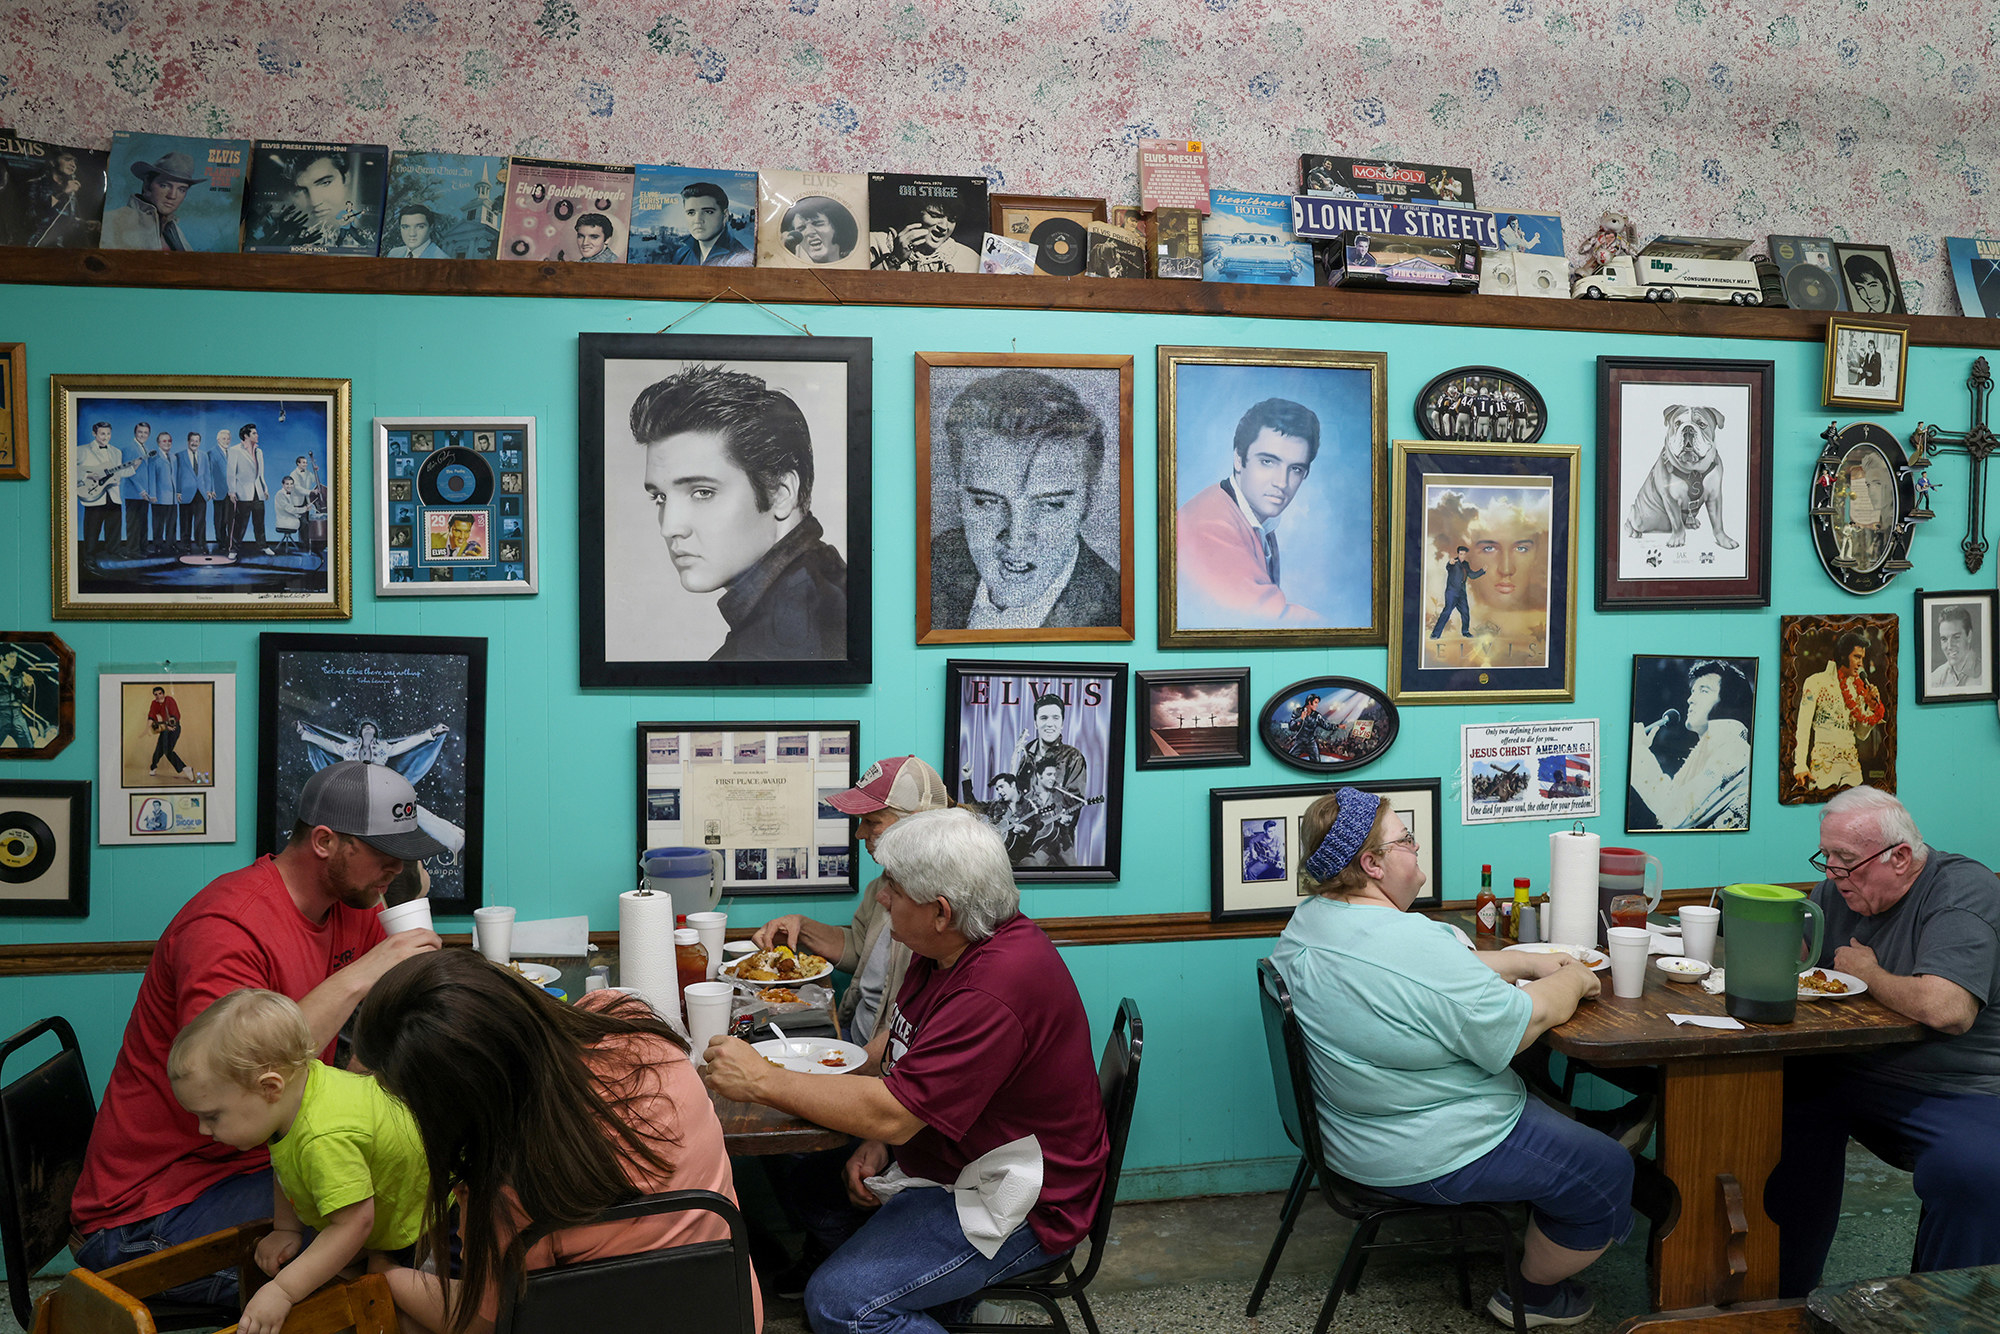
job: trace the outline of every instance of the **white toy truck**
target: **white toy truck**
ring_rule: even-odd
[[[1671,301],[1678,299],[1744,305],[1761,304],[1761,286],[1754,263],[1741,260],[1708,260],[1656,255],[1632,257],[1622,255],[1612,257],[1601,271],[1579,277],[1573,282],[1572,293],[1576,299],[1605,299]]]

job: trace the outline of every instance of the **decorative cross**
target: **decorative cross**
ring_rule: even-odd
[[[1993,387],[1993,378],[1986,357],[1975,359],[1967,384],[1971,399],[1971,426],[1964,432],[1943,431],[1920,422],[1910,438],[1914,451],[1912,467],[1925,466],[1929,453],[1965,454],[1970,460],[1969,508],[1967,534],[1961,545],[1967,573],[1978,572],[1989,547],[1983,532],[1984,465],[2000,448],[2000,439],[1987,424],[1987,401]]]

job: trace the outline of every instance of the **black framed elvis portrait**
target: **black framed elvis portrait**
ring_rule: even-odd
[[[1906,314],[1905,299],[1890,248],[1882,245],[1835,242],[1834,250],[1850,311],[1861,314]]]
[[[1916,590],[1916,621],[1921,637],[1918,653],[1917,703],[1924,704],[1994,700],[2000,696],[2000,670],[1994,666],[2000,645],[2000,595],[1990,588],[1981,590]]]
[[[1121,663],[1040,663],[949,660],[946,665],[944,775],[960,800],[974,809],[1001,834],[1019,882],[1116,881],[1120,865],[1127,667]]]
[[[1124,356],[917,352],[916,357],[916,477],[918,550],[929,555],[917,565],[917,643],[1129,641],[1134,637],[1132,423],[1133,357]]]
[[[420,805],[418,825],[447,848],[426,860],[434,914],[466,914],[482,904],[483,799],[486,729],[487,639],[480,637],[291,634],[265,633],[260,646],[257,846],[261,852],[279,852],[291,833],[299,795],[311,775],[337,761],[356,760],[390,766],[412,783]]]
[[[1633,656],[1630,739],[1625,830],[1630,834],[1672,832],[1745,832],[1750,828],[1750,800],[1758,662],[1754,657]]]
[[[76,676],[75,653],[55,633],[44,631],[0,631],[0,760],[51,758],[68,746],[74,737]]]
[[[1386,799],[1417,842],[1417,856],[1428,877],[1422,894],[1413,901],[1413,909],[1442,904],[1440,846],[1440,778],[1335,781],[1317,783],[1213,789],[1209,792],[1211,837],[1211,922],[1287,918],[1304,897],[1299,873],[1313,849],[1302,846],[1303,816],[1318,799],[1348,786]]]
[[[586,334],[580,338],[581,682],[586,686],[863,684],[871,680],[870,560],[871,340],[855,338]]]
[[[1250,762],[1251,711],[1249,693],[1250,668],[1135,671],[1135,767],[1141,770],[1174,768],[1247,766]]]

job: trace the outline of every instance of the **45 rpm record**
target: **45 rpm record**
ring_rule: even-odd
[[[1038,247],[1037,266],[1045,273],[1060,276],[1073,276],[1083,272],[1086,259],[1087,229],[1081,224],[1065,218],[1049,218],[1036,225],[1029,240]]]
[[[15,884],[29,883],[37,879],[53,864],[56,853],[55,837],[48,825],[35,815],[22,811],[0,812],[0,882]]]
[[[1783,284],[1788,305],[1797,309],[1838,310],[1840,291],[1832,276],[1819,266],[1810,264],[1798,264],[1786,273]]]
[[[470,449],[459,446],[436,450],[418,471],[417,488],[420,501],[428,506],[480,505],[489,503],[495,487],[493,472],[488,462]]]

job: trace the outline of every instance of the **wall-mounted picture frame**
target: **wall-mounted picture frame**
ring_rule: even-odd
[[[1327,647],[1383,644],[1387,640],[1386,354],[1376,352],[1164,346],[1158,348],[1159,438],[1159,647],[1164,648],[1237,647]]]
[[[1089,224],[1107,221],[1106,200],[1099,198],[994,193],[989,195],[990,231],[1005,238],[1035,244],[1035,273],[1052,276],[1076,276],[1083,273],[1087,257]]]
[[[871,679],[872,342],[861,338],[586,333],[580,337],[580,474],[581,682],[585,687],[738,686],[865,684]]]
[[[1628,834],[1676,832],[1747,832],[1750,825],[1758,660],[1753,657],[1705,657],[1633,655],[1625,829]]]
[[[1903,291],[1897,273],[1891,249],[1883,245],[1849,243],[1836,241],[1834,245],[1835,258],[1840,268],[1840,279],[1847,298],[1847,310],[1864,315],[1907,314]]]
[[[1330,781],[1320,783],[1211,789],[1210,794],[1211,859],[1211,922],[1286,919],[1303,899],[1299,871],[1312,849],[1300,847],[1302,817],[1316,800],[1345,786],[1384,796],[1417,840],[1418,857],[1428,876],[1423,893],[1413,901],[1413,909],[1444,904],[1440,853],[1441,783],[1437,778],[1414,779]]]
[[[1914,568],[1907,555],[1919,520],[1928,517],[1918,485],[1920,470],[1910,467],[1901,440],[1875,422],[1857,422],[1844,427],[1831,423],[1823,434],[1824,448],[1813,464],[1807,513],[1813,549],[1828,577],[1845,591],[1862,596],[1883,590],[1898,573]]]
[[[1134,364],[1131,356],[916,352],[916,549],[929,557],[917,563],[916,637],[919,644],[960,643],[1131,641],[1134,635],[1132,408]]]
[[[436,915],[463,915],[483,904],[483,831],[487,710],[487,640],[482,637],[290,634],[265,632],[260,642],[257,848],[263,853],[280,851],[290,834],[299,795],[310,776],[333,762],[356,759],[388,765],[408,779],[418,795],[420,826],[447,847],[424,862],[431,879],[429,895]]]
[[[1466,366],[1443,372],[1431,380],[1418,395],[1413,412],[1425,439],[1511,443],[1534,443],[1540,440],[1547,426],[1547,408],[1539,392],[1522,375],[1491,366]]]
[[[1781,618],[1779,722],[1784,731],[1777,779],[1781,804],[1820,804],[1847,787],[1868,785],[1893,794],[1896,789],[1896,746],[1898,695],[1898,620],[1894,614],[1870,615],[1789,615]]]
[[[25,367],[25,343],[0,343],[0,481],[24,481],[29,479],[31,453],[28,432]]]
[[[1139,770],[1182,768],[1247,766],[1251,761],[1251,705],[1249,693],[1250,668],[1140,670],[1134,673],[1135,765]]]
[[[0,917],[87,917],[90,909],[90,782],[0,779]]]
[[[98,675],[98,844],[235,843],[237,800],[237,682],[233,663],[198,664],[103,664]]]
[[[75,656],[69,646],[51,631],[0,631],[0,760],[49,759],[61,752],[74,738],[76,677]]]
[[[55,375],[51,378],[54,619],[61,620],[278,620],[345,619],[351,616],[349,474],[351,382],[345,379],[218,376]]]
[[[1909,341],[1907,326],[1874,323],[1834,314],[1827,319],[1822,390],[1822,406],[1896,412],[1903,410]]]
[[[825,800],[858,782],[859,722],[851,721],[645,722],[638,724],[639,853],[662,847],[702,848],[722,854],[723,895],[851,894],[858,888],[854,821]]]
[[[1771,587],[1774,361],[1666,358],[1602,357],[1598,358],[1597,611],[1768,607]]]
[[[1350,677],[1322,676],[1294,682],[1272,696],[1257,714],[1258,734],[1267,750],[1283,763],[1312,772],[1331,773],[1355,769],[1379,759],[1393,743],[1400,728],[1400,713],[1381,688]]]
[[[1915,594],[1916,625],[1921,635],[1916,698],[1919,705],[2000,699],[2000,672],[1996,672],[1995,661],[2000,655],[2000,593],[1991,588],[1980,590],[1919,590]]]
[[[1393,531],[1388,696],[1399,705],[1563,701],[1574,699],[1578,446],[1542,443],[1530,445],[1397,441],[1391,463]]]
[[[376,592],[378,596],[501,595],[537,593],[539,574],[539,532],[537,507],[536,418],[515,416],[378,417],[373,420]]]
[[[1052,663],[953,660],[946,661],[944,774],[961,801],[976,808],[1003,836],[1017,879],[1023,883],[1116,881],[1119,877],[1122,831],[1127,666],[1122,663]]]

